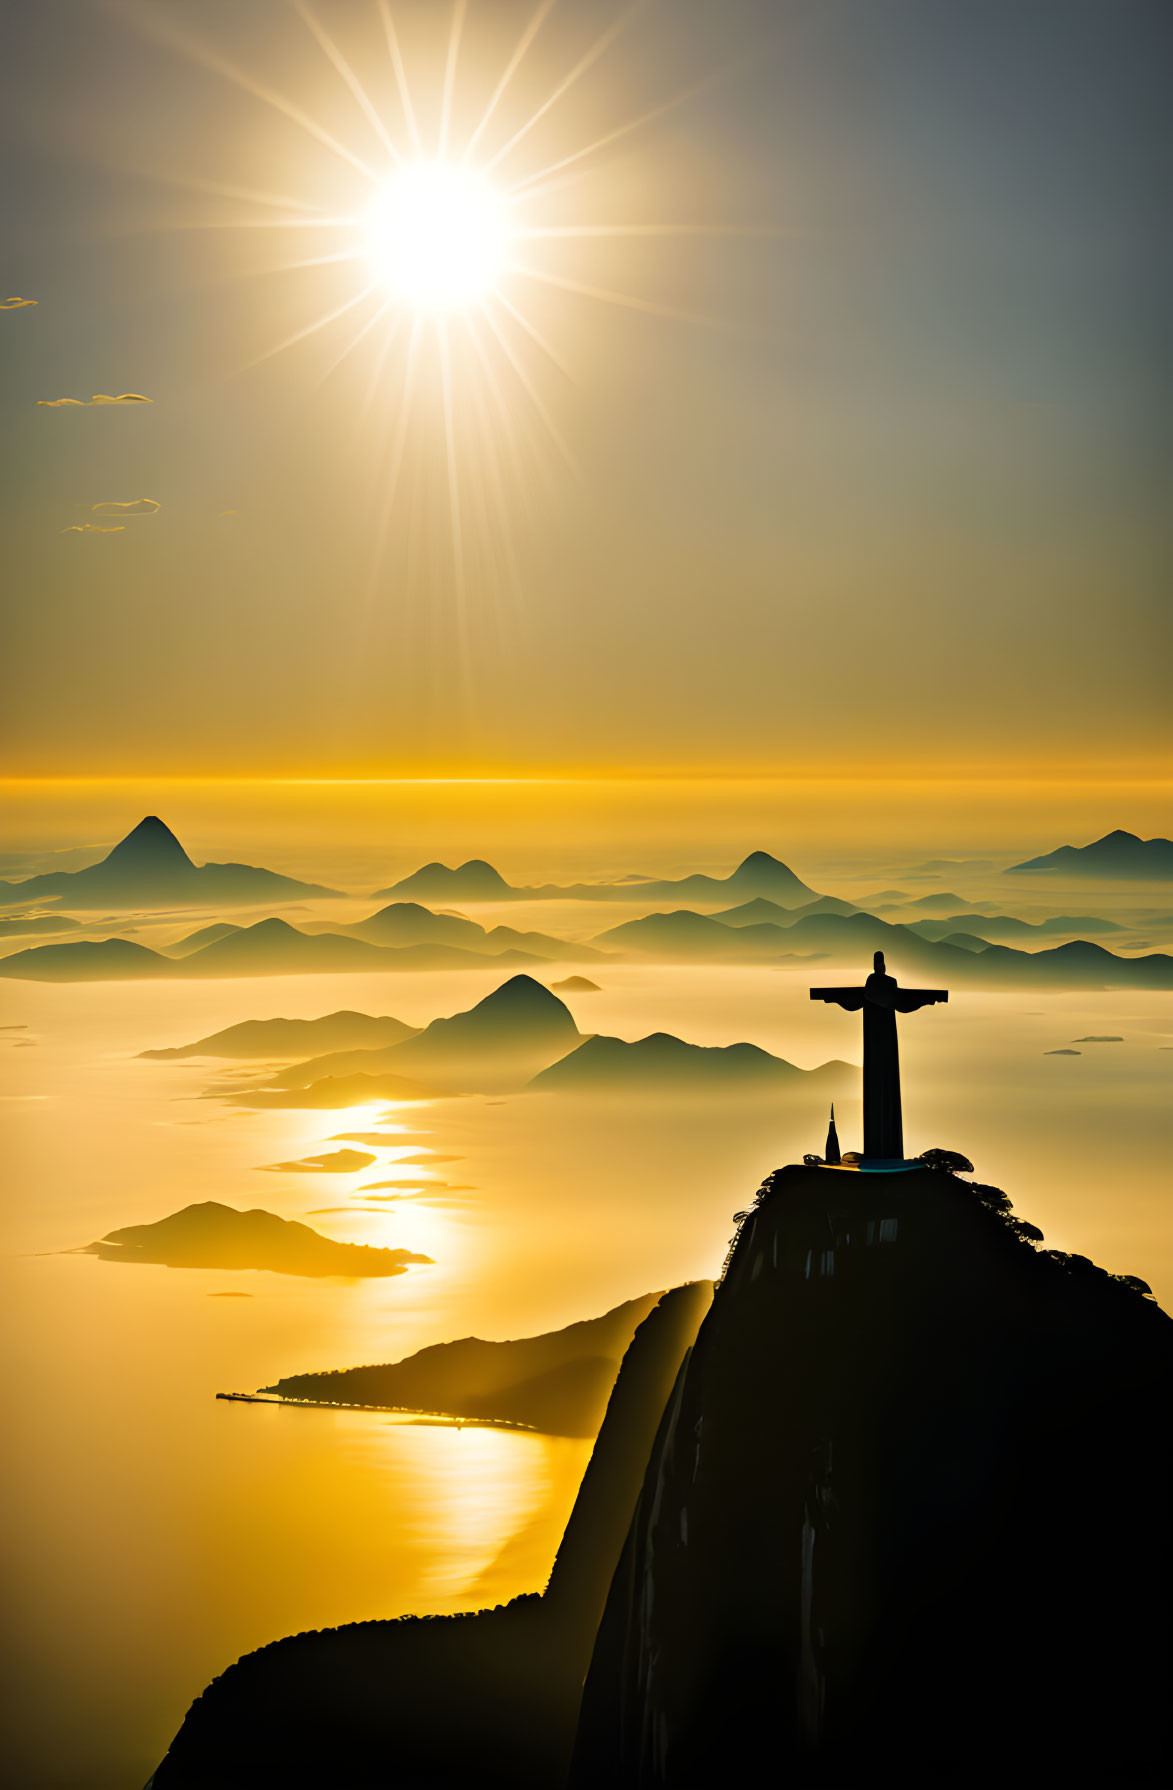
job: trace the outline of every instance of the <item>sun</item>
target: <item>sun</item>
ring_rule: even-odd
[[[508,263],[510,224],[507,201],[484,174],[461,164],[442,161],[409,161],[394,173],[371,204],[365,218],[366,255],[378,281],[399,301],[425,311],[460,310],[485,303],[495,292]]]

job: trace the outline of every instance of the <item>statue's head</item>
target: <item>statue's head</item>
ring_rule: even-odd
[[[878,975],[882,975],[886,974],[884,953],[881,951],[874,952],[874,972]]]

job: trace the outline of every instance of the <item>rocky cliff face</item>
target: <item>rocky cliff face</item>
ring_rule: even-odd
[[[575,1788],[751,1784],[765,1775],[779,1785],[1151,1784],[1162,1781],[1170,1759],[1161,1714],[1169,1681],[1170,1465],[1167,1425],[1173,1387],[1173,1324],[1146,1299],[1091,1267],[1035,1253],[953,1175],[927,1170],[887,1175],[792,1167],[772,1177],[740,1232],[726,1275],[668,1404],[603,1619],[585,1693],[572,1780]]]

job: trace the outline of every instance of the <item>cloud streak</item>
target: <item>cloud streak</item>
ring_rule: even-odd
[[[38,407],[56,408],[61,407],[95,407],[117,405],[150,404],[154,400],[141,394],[129,392],[115,395],[96,393],[88,400],[66,397],[53,400],[36,400]]]
[[[63,534],[73,532],[84,534],[92,533],[103,534],[109,534],[117,532],[125,532],[124,524],[106,525],[87,523],[70,525],[58,532]]]
[[[38,301],[34,299],[25,298],[18,296],[12,296],[0,301],[0,310],[13,310],[37,305]]]
[[[100,502],[91,506],[92,513],[104,515],[120,515],[127,516],[152,515],[158,512],[162,506],[158,501],[147,497],[134,500],[109,500]]]

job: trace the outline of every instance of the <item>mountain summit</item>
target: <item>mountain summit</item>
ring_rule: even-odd
[[[555,994],[527,974],[517,974],[505,982],[469,1010],[435,1020],[417,1034],[383,1048],[343,1050],[312,1058],[279,1073],[273,1086],[310,1088],[325,1077],[398,1074],[421,1078],[429,1087],[448,1092],[494,1092],[523,1087],[537,1073],[583,1042],[569,1010]]]
[[[150,815],[138,823],[127,836],[116,845],[99,866],[112,874],[116,872],[128,873],[132,871],[181,875],[198,869],[169,827],[158,816]]]
[[[1030,872],[1061,873],[1073,876],[1123,880],[1173,881],[1173,841],[1158,837],[1146,840],[1124,830],[1117,829],[1084,847],[1063,846],[1047,854],[1009,867],[1006,874]]]
[[[454,869],[436,861],[429,864],[389,887],[376,891],[374,898],[396,897],[424,901],[475,901],[509,899],[516,893],[495,868],[483,860],[468,860]]]
[[[148,907],[166,905],[244,905],[336,896],[336,890],[296,880],[259,867],[232,863],[195,865],[167,824],[152,814],[143,819],[98,863],[76,872],[50,872],[15,882],[0,882],[0,890],[7,888],[15,898],[57,898],[64,908]]]

